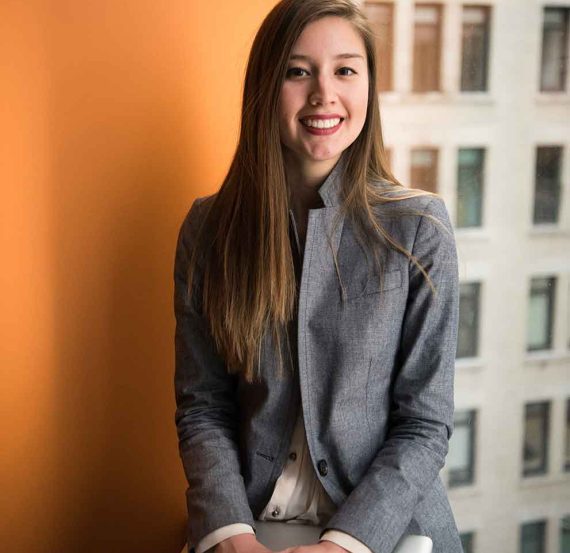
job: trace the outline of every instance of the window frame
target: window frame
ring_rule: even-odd
[[[523,478],[544,475],[548,474],[550,457],[549,454],[550,438],[549,434],[551,425],[550,421],[552,409],[551,408],[551,402],[547,400],[541,401],[533,401],[525,403],[524,408],[522,460],[522,474]],[[525,466],[526,460],[527,428],[530,409],[542,410],[541,415],[543,415],[541,423],[541,465],[535,468],[529,468]]]
[[[435,92],[442,92],[443,54],[443,40],[445,9],[445,3],[441,2],[419,2],[415,1],[413,5],[412,26],[412,61],[411,68],[412,72],[411,85],[411,91],[415,94],[427,94]],[[419,23],[415,20],[418,8],[434,8],[437,13],[436,38],[437,59],[433,69],[435,72],[435,87],[428,86],[429,83],[422,83],[418,71],[419,65],[417,62],[416,50],[417,44],[417,35]]]
[[[462,231],[464,230],[481,229],[485,226],[485,206],[486,184],[486,170],[488,154],[488,148],[484,146],[458,146],[456,153],[456,195],[455,202],[456,206],[455,213],[455,228]],[[475,151],[479,153],[480,157],[480,161],[479,172],[480,176],[479,183],[479,220],[477,225],[468,225],[460,224],[459,218],[460,208],[460,175],[461,167],[460,160],[462,151]]]
[[[552,351],[554,348],[554,328],[555,320],[557,279],[556,275],[539,275],[531,277],[528,296],[527,319],[527,326],[526,349],[527,353]],[[538,280],[548,281],[552,282],[550,286],[546,285],[542,290],[535,291],[535,295],[541,294],[544,290],[548,291],[547,298],[547,309],[548,309],[546,321],[547,326],[545,334],[547,341],[539,345],[531,345],[529,342],[529,331],[530,306],[533,296],[533,288]]]
[[[490,65],[491,45],[492,11],[493,7],[489,4],[472,3],[462,4],[461,21],[461,41],[460,46],[461,50],[460,59],[460,75],[459,90],[463,93],[468,93],[479,92],[484,93],[489,92],[489,75]],[[465,80],[464,76],[465,68],[465,29],[467,24],[464,21],[465,9],[480,9],[484,14],[484,30],[485,34],[483,48],[484,48],[483,57],[484,68],[483,69],[483,81],[482,88],[467,88],[464,86]]]
[[[437,193],[439,186],[438,187],[440,157],[439,148],[434,146],[413,146],[410,150],[410,186],[413,188],[417,188]],[[417,178],[414,177],[415,171],[419,171],[423,170],[413,163],[414,154],[419,152],[428,152],[431,154],[434,161],[431,167],[430,171],[433,175],[433,188],[428,188],[420,186],[418,182],[416,182]]]
[[[460,282],[460,293],[459,316],[459,322],[458,333],[461,332],[461,324],[462,320],[461,307],[462,292],[468,287],[474,290],[472,301],[474,301],[475,307],[475,315],[476,319],[473,327],[474,337],[473,335],[474,347],[473,354],[459,355],[459,347],[460,343],[458,338],[456,353],[456,360],[466,359],[479,357],[480,353],[480,338],[481,316],[481,310],[482,284],[480,280]]]
[[[367,11],[367,7],[382,6],[387,7],[390,13],[389,20],[389,35],[386,41],[389,49],[389,56],[387,62],[388,66],[386,83],[385,87],[382,77],[381,67],[382,62],[380,49],[380,44],[376,35],[375,38],[375,43],[377,58],[376,78],[377,82],[377,93],[392,92],[394,89],[395,44],[395,28],[396,8],[394,0],[365,0],[361,5],[369,20],[371,29],[375,32],[374,20],[369,15]]]
[[[520,526],[519,537],[519,549],[520,553],[526,553],[523,548],[524,542],[524,538],[525,528],[532,526],[536,526],[540,528],[541,537],[540,548],[538,551],[531,553],[546,553],[546,547],[547,527],[548,523],[547,519],[540,519],[538,520],[534,520],[522,523]]]
[[[562,5],[544,5],[542,11],[541,31],[540,40],[540,60],[538,80],[538,89],[541,94],[563,94],[569,92],[568,78],[569,74],[569,69],[568,65],[570,45],[570,7]],[[545,17],[547,11],[558,11],[564,13],[564,36],[563,38],[565,50],[563,54],[564,65],[562,70],[561,83],[561,88],[549,88],[544,86],[544,76],[543,72],[545,67]]]
[[[533,192],[532,215],[532,223],[533,227],[550,226],[559,226],[561,219],[561,210],[563,199],[563,177],[565,149],[563,144],[536,144],[534,151],[534,173]],[[554,220],[537,220],[537,199],[539,195],[539,162],[541,151],[551,150],[557,152],[557,174],[555,178],[557,195],[554,203],[556,207]]]
[[[475,462],[476,456],[476,447],[478,420],[478,409],[462,409],[455,412],[454,427],[456,429],[460,426],[464,426],[468,428],[469,434],[468,446],[469,450],[467,456],[467,467],[464,469],[456,469],[448,468],[447,474],[448,486],[451,490],[475,484],[476,474]],[[457,421],[458,416],[466,417],[464,421]]]

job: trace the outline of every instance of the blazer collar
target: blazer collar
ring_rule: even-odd
[[[325,207],[332,207],[339,206],[342,202],[342,179],[346,163],[346,155],[343,153],[340,158],[318,190],[318,192],[323,202]]]

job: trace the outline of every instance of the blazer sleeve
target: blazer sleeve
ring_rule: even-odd
[[[192,293],[187,292],[187,273],[189,258],[194,246],[201,200],[194,202],[180,229],[176,249],[174,269],[174,308],[176,321],[175,334],[175,370],[174,381],[176,404],[175,420],[179,443],[179,451],[188,483],[186,494],[188,514],[188,539],[190,547],[195,546],[204,537],[218,528],[233,524],[242,523],[255,527],[251,510],[247,498],[240,465],[237,436],[238,430],[238,411],[235,398],[236,376],[227,374],[223,359],[217,352],[201,309],[201,268],[197,270]]]
[[[391,553],[410,522],[416,505],[425,497],[443,467],[453,426],[454,396],[454,372],[457,338],[459,295],[457,253],[453,231],[445,205],[438,196],[428,202],[418,224],[412,251],[431,278],[437,292],[435,298],[421,271],[410,261],[409,267],[409,291],[402,325],[399,351],[394,371],[389,427],[386,439],[363,477],[328,523],[325,529],[337,529],[350,534],[365,544],[375,553]],[[442,222],[444,228],[426,215],[434,216]]]
[[[255,534],[254,530],[251,526],[239,523],[222,527],[208,534],[203,538],[200,541],[195,547],[195,553],[206,553],[211,549],[215,548],[221,542],[234,536],[244,534]]]

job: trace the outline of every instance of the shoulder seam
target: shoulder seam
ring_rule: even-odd
[[[426,213],[429,207],[436,199],[436,197],[432,197],[430,201],[425,206],[419,219],[414,238],[412,245],[412,249],[411,251],[413,255],[414,249],[416,244],[419,231],[419,229],[424,219]]]

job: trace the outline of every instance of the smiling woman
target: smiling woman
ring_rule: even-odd
[[[279,542],[266,541],[268,526],[277,522],[291,530],[290,545],[299,544],[294,525],[307,524],[317,530],[315,538],[291,549],[306,553],[425,553],[459,553],[463,549],[440,476],[453,426],[453,381],[458,315],[457,253],[452,229],[444,203],[437,195],[403,187],[388,170],[384,152],[377,95],[374,39],[361,10],[349,0],[281,0],[267,16],[254,39],[245,79],[240,137],[230,170],[217,194],[195,200],[180,230],[175,259],[176,367],[176,420],[181,455],[187,479],[188,541],[195,552],[266,553]]]

